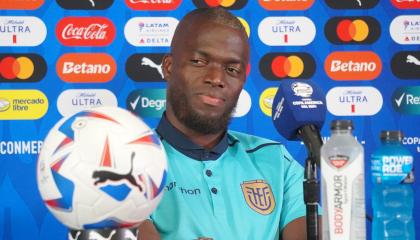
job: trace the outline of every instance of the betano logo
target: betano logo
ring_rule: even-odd
[[[114,0],[56,0],[58,4],[61,7],[65,9],[75,9],[94,10],[103,10],[108,8],[113,4]]]
[[[261,73],[267,80],[279,80],[287,78],[295,78],[308,79],[314,74],[316,67],[315,61],[312,56],[306,53],[292,52],[287,53],[269,53],[262,57],[260,61],[259,66]]]
[[[127,98],[126,103],[126,108],[130,111],[141,117],[153,117],[157,118],[161,117],[166,108],[166,89],[138,89],[140,90],[135,90],[131,92]]]
[[[276,95],[278,88],[272,87],[264,90],[261,94],[259,100],[259,104],[260,108],[264,114],[270,117],[272,116],[272,107],[275,95]]]
[[[410,44],[420,44],[420,15],[403,15],[397,17],[393,19],[390,25],[390,33],[391,37],[396,43],[405,45]]]
[[[68,82],[76,83],[77,82],[81,83],[104,82],[108,82],[114,77],[117,70],[117,66],[114,60],[110,55],[103,53],[68,53],[61,56],[58,60],[56,64],[56,70],[57,74],[63,81]]]
[[[178,23],[178,20],[172,17],[134,17],[129,20],[126,24],[124,28],[124,34],[126,39],[131,45],[141,47],[169,47],[176,27]]]
[[[420,79],[420,51],[402,51],[394,55],[391,61],[391,67],[393,74],[399,78],[404,79],[416,79],[416,80]]]
[[[180,6],[181,0],[125,0],[126,5],[130,8],[134,10],[152,10],[165,11],[174,10]]]
[[[420,86],[407,86],[405,87],[401,87],[395,90],[392,97],[392,104],[395,110],[401,113],[405,114],[416,115],[420,115]]]
[[[353,52],[333,52],[326,58],[324,67],[327,74],[331,79],[340,81],[344,80],[350,80],[354,81],[363,80],[373,80],[378,77],[381,72],[382,68],[382,64],[381,60],[378,55],[373,52],[369,51],[357,51]]]
[[[37,82],[44,78],[47,70],[46,63],[44,59],[40,55],[36,54],[0,54],[0,82]]]
[[[48,109],[48,100],[45,95],[45,94],[38,90],[0,90],[0,120],[29,120],[38,119],[44,116]]]
[[[391,2],[396,8],[401,9],[419,9],[420,7],[420,1],[418,0],[391,0]]]
[[[0,46],[37,46],[41,44],[45,39],[47,34],[47,29],[43,21],[36,17],[7,16],[1,17],[0,15]]]
[[[331,0],[327,0],[325,1],[328,6],[334,9],[370,9],[374,7],[378,4],[379,0],[349,0],[343,1]]]
[[[379,112],[382,107],[383,103],[383,99],[381,94],[376,88],[372,87],[336,87],[329,90],[326,96],[327,106],[328,111],[334,115],[339,116],[370,116],[374,115]]]
[[[380,23],[375,19],[371,17],[367,16],[361,16],[359,17],[336,17],[332,18],[326,23],[324,31],[327,38],[331,43],[338,44],[370,44],[376,41],[379,37],[381,33]]]
[[[0,3],[0,9],[15,10],[34,10],[38,8],[42,5],[44,4],[44,0],[1,0]]]
[[[259,4],[264,8],[267,10],[305,10],[311,7],[313,4],[315,0],[259,0]]]
[[[248,0],[193,0],[193,2],[196,6],[197,8],[216,7],[222,7],[231,10],[237,10],[242,8],[247,4]]]

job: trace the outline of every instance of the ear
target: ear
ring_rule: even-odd
[[[164,77],[164,78],[166,81],[170,81],[172,70],[172,61],[173,59],[171,54],[167,54],[163,57],[162,64],[162,69]]]

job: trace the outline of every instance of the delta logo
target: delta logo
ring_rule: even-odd
[[[403,114],[416,115],[420,115],[420,86],[408,86],[404,87],[401,87],[395,90],[392,97],[392,104],[395,110]]]
[[[316,29],[314,24],[310,18],[304,17],[268,17],[263,19],[260,23],[258,27],[258,34],[261,41],[265,44],[269,46],[304,46],[310,44],[314,40],[316,33]]]
[[[393,19],[390,25],[390,33],[391,37],[396,43],[404,45],[420,44],[420,15],[403,15],[397,17]]]
[[[47,29],[43,21],[36,17],[22,16],[0,16],[0,46],[37,46],[44,42],[47,34]]]
[[[161,117],[166,108],[166,89],[138,89],[140,90],[135,90],[131,92],[127,98],[126,103],[126,108],[138,116],[142,117],[146,117],[159,118]]]
[[[44,4],[44,0],[1,0],[0,3],[0,9],[5,10],[33,10],[37,9],[43,5]]]
[[[265,89],[261,94],[259,98],[259,105],[262,112],[267,116],[271,117],[272,115],[272,107],[275,95],[276,95],[278,88],[276,87],[272,87]]]
[[[391,0],[391,2],[394,6],[395,7],[399,9],[419,9],[420,7],[420,1],[418,0]]]
[[[326,96],[327,106],[328,111],[332,114],[336,116],[370,116],[374,115],[378,113],[382,107],[383,103],[383,99],[381,94],[376,88],[372,87],[356,87],[353,86],[349,87],[336,87],[329,90]]]
[[[162,61],[165,54],[157,53],[146,54],[138,53],[132,55],[127,59],[125,67],[127,75],[133,80],[139,82],[162,82],[164,78],[162,68]]]
[[[61,56],[58,60],[56,64],[56,70],[57,74],[62,80],[66,82],[77,83],[101,83],[110,81],[115,75],[117,70],[117,66],[114,60],[110,55],[103,53],[68,53]]]
[[[379,56],[373,52],[369,51],[356,51],[352,52],[334,52],[327,56],[324,66],[325,71],[330,78],[334,80],[341,81],[354,81],[373,80],[378,77],[381,72],[382,68],[382,64],[381,60]]]
[[[379,37],[381,33],[381,28],[379,22],[375,19],[371,17],[367,16],[361,16],[359,17],[335,17],[328,20],[325,26],[324,30],[326,37],[331,43],[336,44],[371,44],[375,42]]]
[[[0,54],[0,82],[17,82],[21,83],[30,82],[38,82],[43,79],[45,75],[47,70],[47,66],[45,61],[40,55],[36,54],[29,54]]]
[[[108,19],[104,17],[66,17],[59,21],[56,27],[56,35],[59,41],[65,46],[106,46],[112,43],[115,37],[116,31],[114,24]]]
[[[178,22],[178,20],[172,17],[134,17],[129,20],[126,24],[124,28],[124,34],[126,39],[131,45],[139,47],[169,47]]]
[[[276,10],[274,11],[281,10],[306,10],[310,8],[313,4],[315,0],[259,0],[259,4],[264,8],[267,10]]]
[[[78,9],[83,10],[103,10],[108,8],[113,4],[114,0],[56,0],[59,6],[65,9],[72,10]]]
[[[370,9],[374,7],[378,4],[379,0],[353,0],[343,1],[329,0],[325,0],[326,4],[331,8],[336,9]]]
[[[0,90],[0,120],[29,120],[38,119],[44,116],[48,109],[48,100],[44,93],[38,90]]]
[[[268,80],[279,80],[289,78],[295,78],[306,79],[311,78],[315,71],[316,67],[315,61],[313,57],[307,53],[300,52],[291,52],[287,53],[269,53],[263,56],[259,64],[260,71],[264,78]]]
[[[198,8],[218,7],[222,7],[231,10],[237,10],[241,9],[247,4],[248,0],[193,0],[194,5]]]
[[[391,61],[391,69],[394,75],[398,77],[399,78],[408,80],[413,79],[420,79],[420,51],[401,51],[403,52],[399,52],[394,55]]]
[[[154,10],[165,11],[174,10],[178,8],[181,2],[181,0],[125,0],[126,5],[130,8],[134,10]]]

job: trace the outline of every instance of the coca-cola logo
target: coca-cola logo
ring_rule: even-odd
[[[109,19],[102,17],[68,17],[63,19],[57,24],[56,31],[56,35],[58,39],[63,45],[68,46],[105,46],[110,44],[114,40],[116,31],[113,23]]]

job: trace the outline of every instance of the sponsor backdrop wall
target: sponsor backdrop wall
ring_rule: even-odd
[[[355,125],[355,135],[365,146],[367,213],[371,215],[371,188],[369,156],[379,143],[379,132],[384,129],[401,129],[405,134],[404,143],[414,155],[415,168],[420,169],[420,3],[415,0],[348,0],[344,1],[326,0],[247,0],[56,0],[0,0],[0,239],[8,240],[29,239],[66,239],[66,229],[55,220],[45,207],[37,190],[35,170],[37,157],[48,130],[61,118],[82,109],[88,109],[104,105],[119,106],[134,112],[154,128],[165,107],[165,86],[160,68],[161,57],[168,51],[172,35],[179,19],[188,11],[197,7],[222,5],[238,16],[248,30],[252,51],[248,80],[241,95],[231,128],[283,142],[299,162],[303,163],[306,157],[306,150],[300,142],[287,142],[275,132],[270,116],[272,100],[279,82],[284,78],[312,79],[322,87],[327,97],[327,122],[322,130],[322,137],[330,136],[329,122],[334,119],[352,119]],[[420,179],[414,183],[416,208],[414,212],[418,239],[420,234]],[[368,220],[369,239],[371,225]]]

